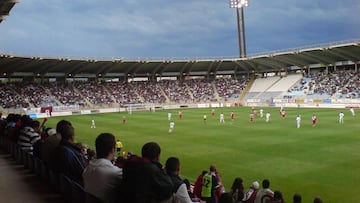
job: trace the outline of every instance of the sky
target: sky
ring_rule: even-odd
[[[224,58],[237,58],[239,54],[238,33],[237,27],[236,10],[229,7],[229,0],[100,0],[21,0],[10,12],[9,16],[0,25],[0,53],[11,54],[19,56],[90,58],[153,59]],[[246,49],[248,56],[268,52],[342,41],[360,39],[360,0],[249,0],[249,6],[244,9]]]

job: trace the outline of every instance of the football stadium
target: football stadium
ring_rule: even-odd
[[[182,202],[177,196],[185,178],[190,184],[186,194],[191,202],[253,202],[257,203],[294,202],[294,194],[299,194],[303,202],[320,202],[335,203],[359,201],[360,179],[360,141],[359,137],[360,127],[360,39],[341,41],[238,57],[182,59],[163,59],[87,58],[26,56],[0,52],[0,69],[1,157],[12,157],[6,163],[19,165],[50,193],[58,194],[59,199],[38,199],[44,202],[129,202],[121,195],[130,195],[133,186],[144,193],[147,197],[133,202],[166,202],[162,196],[168,188],[156,192],[157,185],[154,177],[166,176],[179,181],[171,182],[172,202]],[[100,169],[89,171],[96,161],[103,159],[109,161],[111,169],[121,174],[117,183],[107,182]],[[18,1],[6,0],[0,3],[0,26],[5,18]],[[147,143],[156,143],[161,149],[153,160],[146,156],[144,150]],[[175,173],[170,172],[169,157],[180,160]],[[205,181],[208,173],[214,186],[209,189],[210,196],[206,196]],[[110,151],[102,152],[109,143],[99,138],[111,137]],[[148,172],[150,166],[145,164],[156,164],[158,172]],[[58,139],[50,151],[49,143],[52,138]],[[241,178],[241,185],[234,185],[236,178]],[[0,188],[5,188],[6,183],[2,180]],[[223,201],[229,194],[231,201]],[[270,185],[264,186],[265,179]],[[252,200],[247,195],[255,195]],[[240,45],[240,54],[244,51]]]

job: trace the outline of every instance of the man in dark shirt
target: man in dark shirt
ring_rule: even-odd
[[[142,148],[142,157],[134,156],[129,158],[124,165],[123,172],[123,181],[121,189],[121,202],[128,203],[141,203],[158,202],[164,200],[170,199],[173,194],[173,184],[171,179],[164,171],[159,161],[160,157],[160,146],[154,142],[150,142],[145,144]]]
[[[60,129],[61,139],[59,144],[52,152],[51,157],[49,161],[50,167],[54,172],[58,173],[62,173],[83,186],[83,181],[82,174],[86,165],[86,160],[84,156],[81,152],[79,148],[74,145],[74,128],[70,125],[65,125]]]

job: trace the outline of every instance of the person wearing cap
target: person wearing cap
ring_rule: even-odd
[[[244,197],[242,201],[245,203],[254,203],[257,193],[259,189],[259,185],[258,181],[254,181],[249,188],[244,194]]]

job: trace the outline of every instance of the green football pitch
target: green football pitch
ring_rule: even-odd
[[[256,118],[253,122],[249,121],[250,108],[244,107],[237,108],[216,108],[216,115],[211,117],[211,109],[180,109],[183,113],[183,120],[178,119],[178,110],[159,110],[155,112],[145,112],[120,113],[98,114],[62,117],[51,117],[46,125],[50,127],[55,127],[57,122],[62,119],[70,120],[75,128],[76,136],[76,141],[84,143],[93,149],[96,136],[104,132],[110,132],[122,141],[125,150],[140,155],[142,145],[147,142],[152,141],[159,143],[162,149],[161,158],[161,163],[165,163],[166,159],[171,156],[177,156],[181,162],[181,176],[194,182],[203,169],[208,171],[210,164],[215,164],[222,177],[225,188],[228,192],[235,177],[243,178],[246,190],[255,179],[260,182],[266,178],[270,180],[272,190],[280,190],[285,198],[286,202],[292,202],[293,193],[301,193],[304,202],[312,202],[314,197],[320,195],[326,203],[359,202],[360,196],[360,128],[360,114],[354,117],[350,113],[348,109],[330,109],[286,108],[287,115],[284,120],[279,114],[279,108],[263,108],[264,112],[271,112],[270,122],[266,123],[264,118]],[[175,123],[174,133],[169,134],[168,112],[172,112],[172,119]],[[296,128],[295,116],[300,114],[302,119],[300,129]],[[344,123],[340,124],[338,120],[338,115],[342,110],[345,114]],[[313,128],[311,118],[313,114],[317,114],[318,124]],[[219,115],[222,111],[225,116],[225,124],[219,124]],[[95,119],[97,128],[91,128],[91,119]],[[235,120],[231,123],[230,114],[232,110],[235,114]],[[127,120],[126,124],[122,124],[122,118],[125,114]],[[208,122],[204,124],[203,117],[206,113]]]

